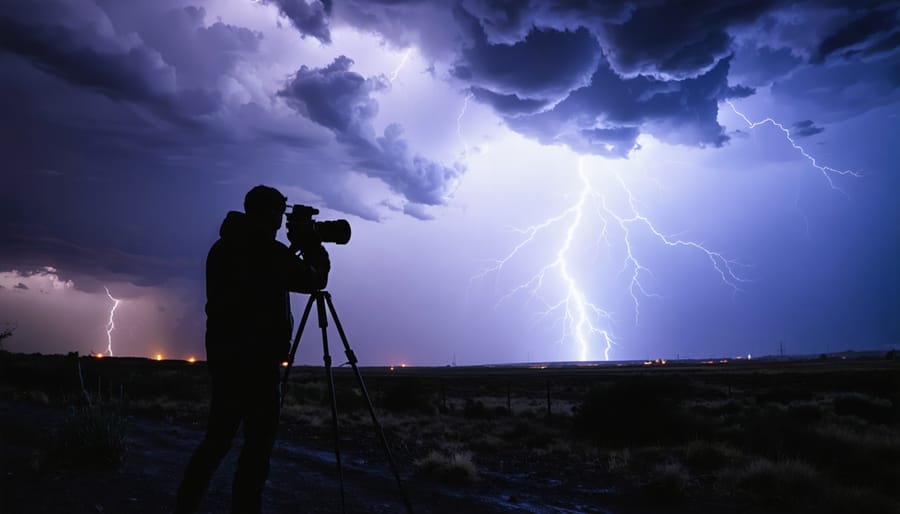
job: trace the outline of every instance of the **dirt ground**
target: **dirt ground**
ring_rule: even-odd
[[[202,426],[178,424],[160,420],[131,417],[128,427],[128,452],[121,467],[114,471],[90,471],[47,466],[42,463],[52,428],[62,421],[64,411],[28,402],[2,401],[0,406],[0,512],[5,514],[54,513],[119,513],[152,514],[171,512],[176,488],[185,463],[202,435]],[[548,480],[529,481],[526,477],[485,477],[476,484],[453,487],[427,481],[402,472],[416,513],[612,512],[605,508],[558,497],[561,484]],[[341,512],[340,497],[333,453],[323,448],[309,447],[282,439],[274,451],[264,510],[268,513],[296,512],[317,513]],[[346,494],[346,513],[384,513],[404,511],[395,479],[383,459],[375,462],[345,451],[343,456]],[[236,464],[239,440],[213,480],[202,513],[228,513],[230,482]]]

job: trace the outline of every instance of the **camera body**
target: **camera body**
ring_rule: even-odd
[[[319,210],[313,207],[300,204],[295,204],[289,207],[290,211],[285,213],[287,221],[288,236],[292,243],[301,245],[307,242],[320,243],[348,244],[351,236],[351,228],[349,222],[344,219],[325,221],[316,221],[312,217],[319,214]]]

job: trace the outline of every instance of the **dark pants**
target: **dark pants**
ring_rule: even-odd
[[[213,474],[231,447],[234,436],[242,422],[245,441],[241,451],[232,489],[232,514],[255,514],[260,512],[263,488],[268,475],[270,457],[276,436],[280,407],[280,385],[278,368],[275,364],[251,371],[247,365],[211,366],[212,386],[212,395],[206,435],[189,462],[177,494],[176,514],[195,513]]]

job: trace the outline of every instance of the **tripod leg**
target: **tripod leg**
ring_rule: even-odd
[[[296,353],[298,349],[302,334],[308,319],[311,309],[317,295],[311,295],[306,305],[295,337],[289,355],[288,365],[284,372],[282,381],[281,398],[281,405],[283,406],[285,396],[287,391],[289,375],[294,362]]]
[[[340,451],[338,415],[336,401],[336,392],[334,384],[332,365],[332,359],[329,350],[327,338],[327,319],[324,301],[325,292],[319,292],[316,296],[317,308],[320,328],[322,333],[323,353],[323,357],[329,389],[331,403],[332,423],[334,442],[334,448],[338,472],[341,502],[341,513],[346,512],[345,505],[345,500],[344,483]]]
[[[372,421],[380,438],[384,450],[389,462],[390,467],[396,479],[404,504],[407,513],[412,514],[413,510],[408,496],[394,459],[390,450],[383,428],[378,419],[372,402],[357,364],[357,359],[353,351],[350,346],[333,304],[330,293],[323,291],[322,295],[327,303],[339,335],[342,341],[347,358],[353,369],[362,393],[366,400]]]

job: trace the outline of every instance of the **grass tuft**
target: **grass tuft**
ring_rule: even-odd
[[[456,484],[467,484],[476,481],[478,477],[477,469],[472,460],[471,454],[467,452],[455,452],[447,454],[436,451],[432,451],[425,457],[416,461],[415,466],[422,475],[447,483]]]
[[[85,406],[71,409],[67,414],[59,430],[57,458],[73,466],[93,469],[100,468],[115,468],[122,463],[127,449],[126,433],[127,423],[126,419],[116,412],[97,406]]]

